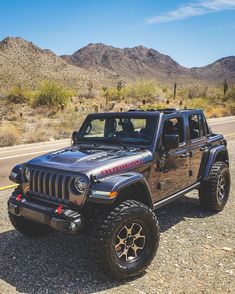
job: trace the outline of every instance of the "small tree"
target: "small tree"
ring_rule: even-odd
[[[44,82],[39,89],[39,92],[35,99],[35,105],[38,106],[55,106],[62,105],[66,106],[68,103],[69,97],[70,99],[73,95],[73,91],[66,88],[53,82]]]
[[[9,101],[9,102],[18,104],[23,103],[25,103],[29,101],[30,99],[30,94],[28,90],[24,89],[21,85],[17,85],[17,86],[12,87],[9,92],[7,96],[7,98]]]

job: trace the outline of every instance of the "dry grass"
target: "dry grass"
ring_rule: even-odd
[[[0,127],[0,147],[16,145],[17,144],[19,144],[20,140],[20,132],[14,125],[6,124],[5,124]]]
[[[73,130],[78,130],[86,115],[93,112],[114,111],[125,111],[135,108],[149,109],[154,108],[178,108],[182,109],[187,108],[196,108],[203,109],[208,118],[235,115],[235,91],[232,87],[225,98],[220,88],[206,89],[198,87],[191,89],[182,89],[178,91],[175,100],[172,94],[172,88],[162,87],[152,81],[148,83],[142,81],[127,85],[120,90],[111,87],[109,91],[109,95],[105,95],[104,89],[96,96],[92,98],[87,98],[79,96],[73,97],[68,100],[68,105],[62,109],[60,104],[48,107],[44,106],[34,107],[32,101],[28,103],[16,104],[13,103],[9,104],[7,100],[0,99],[0,122],[3,126],[1,132],[5,134],[1,138],[0,146],[4,146],[21,143],[30,143],[70,137]],[[193,98],[189,98],[189,94],[196,96]],[[114,96],[110,94],[113,90]],[[9,128],[9,134],[6,132]]]

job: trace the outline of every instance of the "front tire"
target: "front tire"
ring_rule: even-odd
[[[201,207],[210,211],[218,212],[222,210],[226,204],[229,196],[230,186],[230,174],[228,166],[226,163],[218,161],[213,164],[211,171],[209,180],[203,183],[202,184],[199,190],[199,198]]]
[[[148,267],[155,255],[159,244],[160,231],[158,222],[156,217],[152,210],[145,205],[137,201],[131,200],[126,200],[117,206],[109,213],[104,217],[102,217],[97,221],[91,236],[91,252],[95,262],[98,266],[103,268],[107,273],[116,279],[122,279],[131,278],[143,274],[146,268]]]

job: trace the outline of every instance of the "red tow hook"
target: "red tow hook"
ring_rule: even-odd
[[[16,199],[19,203],[22,199],[22,194],[18,194],[16,198]]]
[[[62,207],[63,209],[62,205],[59,205],[57,209],[54,211],[58,214],[61,214],[62,212]]]

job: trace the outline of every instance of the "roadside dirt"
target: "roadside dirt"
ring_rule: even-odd
[[[157,293],[235,293],[235,195],[234,191],[235,185],[233,179],[235,175],[235,138],[229,141],[230,160],[232,179],[232,184],[230,198],[226,207],[223,212],[214,215],[200,209],[196,191],[165,207],[156,212],[161,226],[161,238],[160,247],[156,257],[144,276],[137,279],[121,283],[110,279],[101,273],[94,272],[87,247],[87,241],[85,237],[73,237],[56,233],[46,238],[35,240],[26,239],[14,231],[7,218],[6,204],[10,190],[0,194],[0,293],[94,293],[98,292],[107,293],[130,293],[134,294]]]

